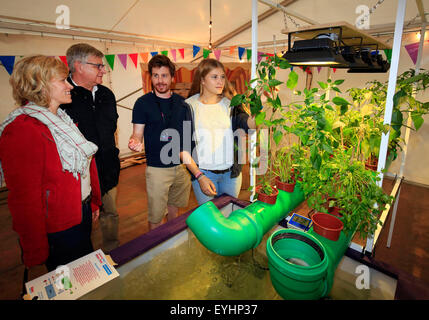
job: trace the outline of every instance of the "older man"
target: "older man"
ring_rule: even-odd
[[[106,253],[119,246],[118,233],[118,227],[119,219],[116,208],[116,198],[117,192],[116,187],[118,183],[120,170],[119,151],[116,146],[115,135],[118,116],[115,96],[110,89],[102,85],[103,76],[106,72],[102,59],[104,55],[101,51],[85,43],[80,43],[72,46],[68,49],[66,55],[70,73],[68,80],[74,87],[71,91],[72,103],[61,106],[71,117],[87,140],[95,143],[98,147],[98,151],[95,155],[99,178],[103,204],[100,213],[100,222],[103,238],[102,248]]]

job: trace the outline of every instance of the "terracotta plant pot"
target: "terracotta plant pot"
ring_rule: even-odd
[[[378,161],[378,159],[372,161],[368,160],[365,163],[365,168],[368,170],[377,171]]]
[[[328,213],[329,213],[337,217],[342,217],[343,215],[341,213],[341,208],[340,208],[337,206],[329,207],[329,202],[331,201],[335,201],[335,199],[333,198],[329,198],[327,199],[328,205]]]
[[[296,182],[290,183],[288,183],[280,181],[279,177],[276,177],[275,179],[275,183],[278,189],[287,192],[293,192],[295,187]]]
[[[343,230],[343,225],[342,221],[332,215],[325,213],[317,212],[311,216],[313,223],[313,230],[318,234],[324,237],[333,241],[337,241],[339,238],[342,228]]]
[[[261,191],[262,186],[257,186],[255,191],[257,194],[257,199],[262,202],[269,204],[275,204],[279,192],[278,191],[276,187],[273,187],[273,193],[270,195],[265,194],[262,190]]]
[[[333,206],[335,207],[329,207],[328,209],[328,213],[329,213],[337,217],[342,217],[341,210],[339,207]]]

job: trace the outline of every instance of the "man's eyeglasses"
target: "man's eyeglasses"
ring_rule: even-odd
[[[85,64],[89,64],[95,66],[100,70],[104,69],[105,67],[105,65],[103,64],[99,64],[88,62],[84,62]]]

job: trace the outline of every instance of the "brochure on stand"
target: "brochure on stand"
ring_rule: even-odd
[[[38,300],[75,300],[89,292],[119,276],[119,274],[106,257],[104,253],[99,249],[64,266],[60,266],[55,270],[26,283],[26,289],[30,299],[37,297]]]

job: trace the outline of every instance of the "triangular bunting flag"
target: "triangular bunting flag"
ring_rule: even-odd
[[[333,72],[335,73],[337,69],[338,68],[333,68]]]
[[[384,51],[387,59],[389,63],[391,63],[392,49],[385,49]]]
[[[237,47],[238,46],[231,46],[230,49],[229,53],[230,51],[230,55],[232,55]]]
[[[137,67],[138,54],[137,53],[133,53],[128,55],[134,64],[137,69]]]
[[[257,58],[258,64],[262,59],[262,55],[265,53],[261,52],[258,52]]]
[[[322,68],[323,67],[317,67],[318,73],[320,73],[320,72]]]
[[[219,48],[218,50],[214,50],[214,54],[217,60],[219,60],[220,59],[221,51]]]
[[[176,63],[176,49],[171,49],[171,54],[173,58],[173,59]]]
[[[144,63],[147,63],[148,61],[148,52],[142,52],[144,53],[140,53],[140,55]]]
[[[113,71],[114,67],[114,65],[115,55],[113,54],[109,55],[105,55],[105,58],[109,65],[112,71]]]
[[[0,61],[3,65],[9,74],[10,75],[12,74],[15,60],[15,56],[0,56]]]
[[[152,57],[158,54],[158,52],[156,51],[152,52],[150,52],[150,53]]]
[[[243,55],[245,51],[245,48],[241,47],[238,47],[238,49],[239,59],[241,60]]]
[[[193,56],[194,58],[199,51],[200,51],[200,47],[195,45],[193,45]]]
[[[120,61],[124,68],[125,70],[127,66],[127,54],[117,54],[118,57]]]
[[[419,46],[419,42],[416,43],[405,45],[405,48],[407,51],[414,64],[416,64],[418,53]]]
[[[247,60],[251,60],[252,52],[252,50],[250,49],[248,49],[246,50],[247,54]]]
[[[66,56],[59,56],[60,59],[67,67],[68,65],[67,61]]]
[[[164,50],[166,51],[161,51],[161,54],[167,56],[168,58],[168,50]]]
[[[179,48],[181,49],[178,49],[181,55],[182,59],[184,59],[184,48]]]
[[[211,50],[207,49],[204,48],[203,51],[203,55],[204,59],[208,58],[210,53],[211,53]]]

